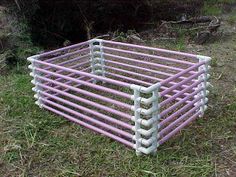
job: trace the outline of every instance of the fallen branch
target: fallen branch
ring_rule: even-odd
[[[177,21],[162,21],[161,25],[159,27],[159,32],[164,31],[165,33],[169,33],[171,32],[169,31],[174,29],[173,25],[186,25],[184,26],[187,31],[197,31],[195,41],[196,43],[201,44],[205,43],[214,33],[216,33],[221,24],[219,19],[217,17],[213,16],[214,17],[208,16],[203,16],[201,17],[196,17],[188,19],[184,19]]]

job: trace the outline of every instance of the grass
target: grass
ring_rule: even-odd
[[[205,116],[194,123],[168,142],[160,147],[156,156],[145,156],[137,157],[134,151],[120,144],[100,135],[94,133],[77,125],[71,123],[60,117],[41,109],[34,104],[33,92],[31,90],[32,86],[30,82],[31,78],[28,73],[25,66],[17,71],[12,71],[4,75],[0,75],[0,176],[66,176],[128,176],[132,177],[139,176],[149,177],[188,176],[196,177],[201,176],[225,176],[229,173],[233,177],[236,155],[236,86],[234,80],[235,62],[235,46],[236,36],[235,34],[228,40],[222,40],[206,46],[201,50],[201,54],[212,56],[214,60],[212,67],[212,74],[211,83],[215,86],[211,90],[209,108]],[[184,48],[188,51],[188,47],[180,41],[178,49]],[[219,65],[219,62],[224,63]]]
[[[217,115],[210,109],[204,119],[200,119],[190,127],[183,131],[178,136],[159,148],[157,157],[145,156],[137,157],[133,151],[118,143],[69,122],[60,117],[39,108],[34,104],[33,93],[31,90],[30,77],[24,70],[22,73],[11,72],[6,76],[0,76],[0,84],[1,88],[0,95],[1,124],[0,131],[0,172],[6,176],[107,176],[192,176],[209,176],[215,173],[215,162],[221,149],[221,141],[231,141],[235,136],[233,132],[235,125],[235,113],[236,111],[234,102],[220,107],[221,114]],[[214,101],[221,97],[214,92],[211,96]],[[232,148],[236,148],[235,144]]]
[[[6,76],[1,76],[0,82],[1,88],[0,96],[1,116],[1,131],[0,144],[1,156],[2,174],[9,174],[13,176],[27,176],[31,174],[43,176],[118,176],[168,176],[176,174],[181,174],[184,176],[190,173],[194,176],[205,175],[212,173],[211,156],[205,152],[201,153],[197,152],[193,153],[197,139],[193,139],[185,144],[181,136],[177,139],[177,145],[174,141],[162,147],[157,157],[144,156],[140,157],[136,157],[134,151],[126,148],[118,143],[114,142],[108,138],[98,135],[78,126],[68,122],[62,118],[40,109],[34,103],[33,94],[31,90],[32,85],[30,83],[31,78],[25,73],[17,74],[13,72]],[[186,131],[183,136],[188,140],[192,135],[191,131]],[[208,144],[203,144],[198,147],[200,149],[207,149]],[[185,147],[182,148],[183,142]]]
[[[205,15],[209,15],[218,16],[222,14],[223,12],[223,8],[221,7],[225,4],[234,4],[235,2],[235,0],[206,0],[208,1],[204,1],[204,5],[202,9],[202,13]]]
[[[236,13],[235,12],[231,14],[228,18],[228,20],[227,20],[230,25],[234,25],[236,22]]]
[[[218,4],[216,3],[212,4],[214,3],[204,2],[204,5],[202,9],[202,13],[206,15],[213,15],[217,16],[221,14],[222,14],[222,10],[221,7],[217,6]]]

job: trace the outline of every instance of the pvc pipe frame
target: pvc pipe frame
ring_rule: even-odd
[[[36,86],[32,89],[35,93],[36,103],[39,107],[44,108],[62,116],[69,120],[81,125],[94,131],[100,133],[135,149],[137,155],[146,154],[155,154],[159,145],[165,142],[183,128],[198,117],[202,116],[207,107],[208,84],[207,80],[210,66],[209,65],[210,57],[202,56],[169,50],[98,39],[93,39],[85,42],[30,57],[26,59],[32,63],[29,67],[32,71],[30,75],[34,78],[31,82]],[[133,106],[120,101],[100,95],[78,88],[81,84],[97,90],[108,92],[113,94],[133,101]],[[131,115],[75,95],[68,92],[69,90],[119,106],[133,112],[133,116]],[[120,54],[129,54],[133,56],[139,56],[151,58],[157,60],[166,61],[184,65],[187,69],[145,61],[141,61],[137,59],[120,56]],[[69,98],[111,113],[132,121],[133,125],[129,123],[122,121],[68,100],[65,98]],[[143,53],[135,51],[137,49],[142,49],[155,52],[173,54],[179,56],[192,58],[193,62],[179,60],[174,58],[158,56],[151,54]],[[97,80],[133,90],[132,95],[96,84]],[[132,62],[160,67],[172,70],[178,73],[170,73],[139,66],[123,63],[124,60]],[[76,68],[89,62],[79,63],[69,68],[62,65],[77,61],[86,57],[90,57],[90,66],[77,71]],[[115,65],[162,75],[165,79],[160,79],[155,77],[119,68]],[[111,72],[114,71],[141,77],[158,82],[153,84],[150,82],[140,80]],[[71,49],[77,49],[77,50],[55,57],[42,61],[41,58],[52,55],[65,51],[69,51]],[[58,63],[56,61],[66,57],[72,56],[88,51],[89,53]],[[163,118],[167,113],[174,110],[183,103],[184,106],[165,118]],[[69,108],[64,105],[72,107],[92,115],[92,117]],[[132,84],[110,78],[108,76],[127,80],[132,82]],[[120,61],[111,60],[106,57],[116,58]],[[167,106],[161,113],[160,109],[164,105]],[[141,107],[144,105],[150,106],[146,109]],[[179,101],[169,106],[174,100]],[[110,123],[118,125],[118,127],[108,124]],[[126,47],[130,49],[123,49],[118,47]],[[88,80],[80,80],[84,78],[91,78]],[[57,86],[53,87],[49,84],[52,83]],[[57,79],[50,79],[51,75]],[[171,91],[175,95],[168,95]],[[48,71],[49,68],[57,71]],[[63,72],[70,73],[64,76]],[[161,101],[164,96],[168,98]],[[115,54],[110,52],[118,52],[119,54]],[[116,66],[106,65],[110,63]],[[129,131],[121,130],[124,128]],[[91,73],[87,72],[91,69]],[[75,78],[78,74],[79,78]],[[181,87],[181,90],[176,89]],[[60,95],[64,96],[62,99]],[[91,118],[94,116],[98,118]],[[147,86],[138,85],[142,84]],[[53,95],[49,91],[54,93]]]

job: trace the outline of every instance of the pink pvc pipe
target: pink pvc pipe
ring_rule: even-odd
[[[86,99],[73,95],[69,94],[65,92],[63,92],[67,95],[70,95],[70,97],[76,100],[84,103],[88,105],[90,105],[103,110],[111,113],[125,118],[129,120],[130,120],[132,116],[123,112],[116,110],[106,106],[102,105]],[[48,92],[44,92],[42,93],[46,93]],[[50,95],[53,96],[55,95]],[[41,90],[40,92],[42,92]]]
[[[100,129],[96,127],[79,120],[74,118],[74,117],[71,116],[62,112],[52,108],[48,106],[43,104],[43,107],[48,110],[53,112],[64,117],[69,120],[80,125],[84,126],[84,127],[92,130],[99,133],[111,138],[132,148],[134,148],[134,144],[131,142],[110,133]]]
[[[165,98],[169,98],[173,96],[171,95],[164,95]],[[175,100],[179,101],[183,99],[184,98],[176,98]],[[189,103],[189,101],[186,101],[186,103]]]
[[[86,78],[85,76],[80,76],[82,77],[76,78],[80,80]],[[55,81],[59,81],[64,80],[62,78],[59,78],[55,79]],[[86,71],[90,69],[90,67],[89,67],[87,68],[86,68],[80,71]],[[68,75],[67,76],[71,77],[75,75],[75,74],[72,73]],[[66,81],[65,84],[69,84],[73,82],[71,81]],[[58,88],[61,86],[56,86],[53,88]],[[50,75],[47,75],[43,77],[47,77]],[[66,89],[63,91],[68,91]],[[82,84],[78,84],[76,85],[80,85]],[[49,84],[47,83],[46,83],[47,85]]]
[[[89,55],[85,55],[81,57],[72,58],[74,59],[69,60],[59,63],[58,63],[55,65],[64,66],[66,64],[79,60],[81,60],[87,57],[89,57]],[[43,69],[49,70],[51,67],[43,67]],[[77,68],[74,66],[72,67],[70,68]],[[89,63],[89,61],[84,61],[87,62]],[[79,66],[79,64],[75,65],[78,66]],[[60,69],[59,72],[61,71]]]
[[[77,79],[81,80],[87,77],[83,76],[82,76],[78,78]],[[72,81],[67,81],[63,84],[68,84],[72,83]],[[66,88],[68,89],[62,89],[62,91],[66,92],[71,89]],[[83,84],[76,84],[76,85],[72,87],[78,87],[82,85]],[[94,79],[88,79],[90,80],[85,80],[83,81],[89,82],[93,80]],[[61,86],[56,85],[58,86],[52,87],[54,88],[58,88]],[[90,68],[85,68],[84,71],[89,69]],[[57,93],[52,94],[55,95],[55,96],[59,94]],[[56,81],[60,80],[60,78],[59,78],[54,81]],[[68,76],[72,74],[73,73],[69,74]],[[48,90],[45,91],[48,92]]]
[[[91,55],[89,54],[87,55],[83,55],[85,56],[75,58],[70,60],[65,61],[57,64],[58,65],[63,66],[61,65],[67,64],[71,62],[73,62],[77,60],[80,60],[86,57],[88,57]],[[73,67],[69,67],[69,68],[74,69],[77,67],[80,67],[84,65],[89,63],[89,61],[86,61],[81,63],[71,66]],[[80,70],[82,71],[86,71],[91,67]],[[72,76],[77,75],[72,73],[70,74],[66,76]],[[58,78],[57,80],[56,78],[56,81],[60,81],[61,79],[62,78]],[[61,71],[63,70],[60,70],[56,72],[60,73],[63,72]],[[44,69],[48,69],[51,67],[45,67],[47,68],[42,68]],[[83,76],[81,77],[79,78],[81,79],[85,77]],[[69,82],[65,82],[67,83],[71,83],[71,81],[67,81]],[[48,77],[47,75],[44,77]]]
[[[117,115],[120,116],[125,117],[123,118],[131,119],[132,115],[131,117],[130,115],[120,111],[114,109],[100,104],[94,102],[80,97],[73,95],[70,94],[66,92],[63,92],[57,89],[53,89],[52,87],[47,87],[47,89],[53,90],[57,92],[63,94],[67,94],[65,95],[69,96],[78,101],[85,103],[85,104],[93,106],[106,111]],[[44,87],[46,85],[40,85]],[[74,88],[74,90],[77,90],[77,88]],[[45,93],[47,93],[46,91]]]
[[[106,68],[110,68],[112,69],[121,71],[121,69],[116,68],[107,66],[104,67]],[[145,75],[141,75],[138,73],[134,73],[137,74],[143,77],[147,77]],[[172,90],[174,91],[172,92],[179,93],[179,90]],[[68,75],[66,76],[72,76],[76,75],[72,73]],[[181,86],[185,88],[189,86],[186,85],[183,85]],[[68,84],[72,82],[73,81],[67,81],[66,84]],[[167,89],[167,87],[161,86],[162,87],[160,88]],[[82,84],[78,84],[74,87],[80,86]],[[76,65],[72,67],[70,68],[74,68],[78,66]],[[156,79],[156,78],[149,76],[148,77],[155,79]],[[61,80],[61,78],[57,79],[56,78],[56,82],[58,80]],[[84,71],[88,69],[88,68],[83,69],[85,70],[80,70],[83,71]],[[184,95],[189,95],[188,93],[184,93]],[[77,79],[82,79],[83,77],[83,76],[79,78]],[[172,85],[172,83],[175,84],[174,82],[170,82]],[[66,91],[70,90],[68,89],[64,90]],[[126,71],[126,70],[122,70],[123,71],[127,72]],[[93,79],[89,80],[89,81],[93,81],[91,80]],[[58,88],[58,87],[59,86],[55,87]],[[129,72],[128,70],[127,73]],[[131,73],[133,73],[132,71]],[[179,100],[178,98],[177,100]]]
[[[123,79],[128,80],[132,82],[140,84],[149,85],[149,86],[153,84],[143,81],[142,81],[128,77],[121,75],[115,74],[110,72],[106,72],[106,74],[112,76]],[[178,90],[173,90],[173,92],[177,93],[181,92]],[[188,96],[190,94],[188,93],[184,93],[184,95]],[[177,100],[182,100],[182,98],[177,98]],[[168,94],[164,95],[164,98],[166,95]],[[164,86],[160,87],[163,88],[163,87]],[[170,94],[169,96],[171,97]],[[188,102],[187,100],[186,102]]]
[[[61,66],[70,62],[72,62],[72,60],[74,61],[79,60],[84,58],[85,56],[81,57],[79,57],[75,58],[71,60],[68,60],[64,62],[63,62],[56,64]],[[76,67],[80,67],[89,63],[89,61],[86,61],[75,65],[69,68],[75,69]],[[52,67],[47,67],[43,68],[43,69],[47,70],[51,68]],[[59,71],[55,71],[58,73],[64,72],[61,70],[57,70]],[[47,75],[44,77],[48,77],[51,75]],[[76,74],[71,75],[73,74],[69,74],[72,76]],[[86,70],[82,70],[80,71],[84,71]],[[56,79],[59,80],[61,79]]]
[[[96,111],[90,109],[85,107],[78,104],[76,104],[76,108],[80,110],[94,115],[102,119],[118,125],[122,127],[127,129],[132,130],[132,125],[129,124],[125,122],[118,120],[106,115]],[[65,102],[63,101],[68,102],[68,100],[65,101],[65,100],[61,98],[54,95],[47,94],[46,92],[41,92],[41,94],[46,95],[49,97],[54,99],[58,101]],[[68,95],[67,93],[66,95],[63,93],[64,96]],[[69,98],[71,98],[70,96]]]
[[[177,71],[182,71],[185,69],[182,69],[170,66],[160,64],[151,62],[143,61],[139,60],[126,57],[116,55],[105,53],[103,53],[103,56],[106,57],[106,56],[115,58],[122,59],[126,61],[134,62],[147,65],[150,66],[156,66],[158,68],[163,68],[172,70],[176,72]]]
[[[138,73],[126,70],[125,70],[118,68],[107,66],[105,66],[105,68],[116,71],[124,73],[131,75],[132,75],[144,78],[150,79],[156,81],[161,81],[164,79],[161,79],[154,77]],[[183,85],[185,84],[181,85],[180,87],[185,88],[190,87],[187,85]],[[166,90],[164,89],[168,89],[168,87],[162,86],[161,85],[161,89]],[[175,82],[171,82],[168,84],[174,85],[178,83]],[[179,93],[179,90],[173,90],[174,92]],[[183,94],[187,95],[189,94],[185,93]]]
[[[94,79],[84,79],[87,77],[82,76],[76,79],[81,80],[88,82],[94,81],[92,80]],[[65,88],[67,89],[64,88],[59,90],[62,90],[60,91],[66,92],[70,90],[69,88]],[[67,81],[62,83],[64,83],[64,84],[72,86],[69,84],[73,83],[71,81]],[[77,85],[73,85],[74,88],[76,88],[82,85],[83,84],[75,84]],[[52,87],[55,88],[60,88],[60,87],[58,84],[56,87]],[[59,93],[55,93],[52,95],[59,95]]]
[[[165,49],[150,47],[138,45],[126,43],[120,42],[110,41],[106,40],[102,40],[104,44],[113,44],[118,45],[131,47],[140,49],[144,49],[156,51],[166,53],[179,55],[194,58],[192,59],[197,59],[198,62],[198,60],[197,55],[193,54],[186,53],[182,52],[169,50]]]
[[[48,71],[38,68],[36,68],[37,71],[48,74],[54,75],[54,76],[62,78],[68,80],[72,81],[76,83],[85,85],[92,88],[102,91],[110,93],[126,98],[130,99],[131,97],[131,95],[126,93],[122,92],[112,89],[98,85],[97,85],[87,82],[66,76],[59,74],[58,74]]]
[[[164,137],[159,141],[159,143],[160,145],[167,141],[167,140],[173,136],[186,126],[196,119],[196,118],[202,113],[198,112],[196,113],[192,116],[186,121],[183,123],[178,127]]]
[[[193,73],[193,70],[196,69],[206,63],[204,62],[199,62],[201,63],[197,63],[197,64],[190,67],[189,68],[178,73],[173,76],[172,76],[161,82],[159,83],[162,85],[169,83],[169,82],[179,78],[180,77],[187,73],[191,73],[196,74],[196,72]]]
[[[106,75],[108,75],[122,79],[124,79],[135,83],[142,84],[146,86],[149,86],[153,84],[148,82],[147,82],[135,79],[121,75],[115,74],[116,73],[106,72]]]
[[[191,81],[199,76],[205,72],[206,71],[203,71],[199,72],[191,76],[184,80],[183,80],[180,82],[176,84],[165,90],[160,93],[161,96],[165,95],[165,94],[170,92],[184,84],[186,84],[186,83]]]
[[[185,119],[193,113],[197,111],[200,107],[202,105],[199,105],[195,107],[189,110],[189,111],[182,115],[174,121],[171,123],[166,127],[159,132],[159,136],[162,137],[173,129],[173,127],[175,127],[179,123]]]
[[[85,51],[89,52],[91,50],[88,48],[84,48],[86,49],[77,50],[73,52],[64,54],[65,55],[61,55],[56,57],[54,57],[43,61],[48,62],[54,62],[56,60],[64,58],[69,57],[76,55],[78,55],[82,52],[86,52]]]
[[[69,68],[74,69],[76,69],[74,68],[80,67],[89,63],[89,61],[86,61],[75,65]],[[55,73],[61,73],[64,71],[62,70],[59,70],[55,71]],[[68,75],[67,76],[71,75],[69,76],[72,76],[77,75],[72,73]],[[89,68],[84,68],[86,69],[79,70],[81,71],[85,71]],[[49,75],[45,75],[44,77],[48,77],[51,75],[47,74]],[[59,78],[57,79],[55,80],[63,80]],[[44,68],[42,68],[46,70],[48,69]],[[83,75],[82,77],[84,77]]]
[[[48,55],[55,54],[55,53],[70,49],[75,49],[73,48],[79,47],[84,45],[89,44],[89,41],[84,41],[86,42],[83,42],[76,44],[61,48],[47,52],[40,54],[39,55],[40,57],[44,57]]]
[[[90,70],[92,68],[90,67],[86,68],[85,68],[80,71],[82,71],[86,72]],[[72,77],[76,75],[77,74],[72,73],[68,75],[65,76]],[[87,78],[84,76],[80,76],[82,77],[76,78],[80,80],[80,79]],[[72,81],[69,81],[65,82],[65,84],[69,84],[73,82]],[[54,80],[56,81],[61,81],[62,79],[61,78],[57,78],[57,79]]]
[[[80,57],[78,57],[68,60],[58,63],[54,63],[60,66],[63,66],[67,64],[75,61],[84,59],[85,58],[90,56],[90,54],[86,55],[84,55]],[[45,69],[49,69],[52,67],[44,67],[46,68],[42,68]]]
[[[133,135],[120,129],[116,128],[113,126],[107,124],[95,119],[83,114],[66,107],[51,101],[43,98],[39,98],[45,103],[47,103],[60,109],[69,113],[77,116],[89,122],[97,125],[102,127],[115,133],[117,133],[127,138],[132,139]],[[66,102],[68,101],[64,100],[65,103],[71,106],[76,106],[76,104],[72,104],[71,102]]]
[[[134,65],[130,65],[125,63],[121,63],[114,61],[106,59],[106,65],[107,63],[114,64],[115,66],[119,65],[118,66],[120,65],[121,66],[130,68],[135,69],[141,70],[153,73],[158,74],[165,76],[173,76],[176,74],[165,73],[167,72],[158,71],[150,69],[143,67],[136,66]],[[180,76],[179,79],[186,79],[186,77]]]
[[[163,91],[169,88],[170,87],[161,86],[160,89],[161,90]],[[182,90],[175,89],[170,92],[173,93],[171,92],[175,93],[178,93]],[[186,96],[189,95],[189,92],[185,92],[187,93],[184,93],[182,94]],[[187,86],[183,86],[183,88],[187,88]],[[162,96],[168,95],[166,94]],[[191,90],[190,89],[190,91],[191,91]],[[172,95],[171,96],[172,98]]]
[[[102,48],[108,51],[113,51],[121,53],[130,54],[138,56],[146,57],[151,58],[158,59],[163,61],[167,61],[177,63],[188,65],[193,65],[194,63],[186,61],[181,60],[177,60],[173,58],[165,57],[158,56],[156,55],[152,55],[144,53],[143,53],[132,51],[127,50],[119,49],[108,47],[103,46]]]
[[[158,78],[142,74],[141,73],[137,73],[132,71],[122,69],[109,66],[103,66],[107,69],[109,69],[113,71],[117,71],[123,73],[129,74],[143,78],[150,79],[155,81],[159,81],[163,79],[158,79]]]
[[[56,64],[61,66],[69,63],[76,62],[74,61],[85,59],[83,58],[89,59],[91,58],[87,58],[85,57],[90,57],[90,54],[86,54],[88,55],[85,55],[78,57],[68,60],[67,60],[63,62],[58,63]]]
[[[71,67],[68,68],[74,69],[78,67],[80,67],[89,63],[89,61],[86,61],[75,65]],[[90,70],[90,66],[87,68],[86,68],[79,70],[84,72],[88,70],[89,68]],[[63,72],[63,70],[58,70],[54,72],[57,73],[59,74]],[[74,76],[77,74],[73,73],[71,73],[66,76]],[[49,77],[51,75],[45,75],[45,77]],[[60,78],[56,80],[62,80]],[[42,69],[47,70],[45,68]]]
[[[152,85],[152,83],[150,83],[140,80],[134,79],[130,77],[122,76],[124,75],[115,74],[110,72],[106,72],[107,74],[112,76],[127,80],[128,80],[135,83],[147,85],[148,86]],[[168,87],[161,86],[161,89],[164,90],[168,89]],[[174,93],[178,93],[181,91],[177,90],[173,90]],[[182,94],[186,96],[190,94],[188,93],[184,93]],[[189,86],[183,85],[182,86],[182,87],[186,88]],[[139,75],[143,77],[146,75]],[[106,67],[104,68],[108,68],[110,67]],[[119,71],[121,71],[120,68]]]
[[[126,83],[122,82],[107,78],[84,72],[73,69],[67,68],[61,66],[57,66],[57,65],[44,62],[42,61],[36,60],[33,62],[38,63],[44,65],[54,67],[52,68],[60,69],[65,71],[70,72],[83,76],[85,76],[96,79],[109,83],[120,86],[125,87],[126,87],[130,88],[131,84]],[[63,75],[60,75],[56,73],[55,72],[55,76],[60,77]],[[37,70],[41,70],[42,69],[37,68]]]
[[[179,115],[183,112],[190,108],[194,106],[194,104],[200,100],[201,98],[202,100],[202,96],[201,96],[197,98],[192,101],[191,101],[180,109],[169,116],[162,120],[161,121],[159,124],[160,128],[163,128],[166,124],[170,122]]]
[[[91,92],[81,89],[73,87],[74,86],[69,86],[65,84],[49,79],[47,79],[48,81],[57,85],[59,85],[63,87],[68,88],[71,90],[76,91],[74,92],[80,93],[84,95],[98,99],[106,102],[114,104],[123,108],[129,109],[130,111],[132,106],[128,104],[122,102],[109,98],[106,97],[101,95],[95,94]],[[36,83],[39,85],[47,89],[54,90],[52,91],[60,93],[64,91],[61,91],[52,87],[50,87],[45,84]],[[43,80],[47,80],[45,79],[44,78],[39,76],[40,77],[36,77],[41,79]]]
[[[191,98],[198,94],[199,92],[203,90],[203,88],[198,88],[200,89],[197,89],[193,92],[184,98],[180,101],[169,107],[161,112],[160,115],[161,118],[169,112],[175,109],[179,106],[184,103]],[[160,106],[161,108],[161,104],[160,102]]]
[[[135,79],[121,75],[109,72],[106,72],[106,74],[112,76],[122,79],[130,81],[135,83],[142,84],[148,86],[152,85],[152,84],[147,82]],[[181,91],[177,90],[173,90],[174,93],[178,93]],[[165,87],[161,86],[162,89],[167,89],[169,88]],[[188,93],[184,93],[184,95],[188,96],[190,94]],[[180,98],[179,98],[179,99],[183,100]],[[167,94],[163,95],[164,96]]]
[[[105,62],[109,64],[109,63],[112,64],[116,65],[116,66],[118,65],[134,69],[137,69],[145,71],[150,72],[157,74],[163,75],[166,76],[173,76],[174,74],[167,73],[160,71],[158,71],[150,69],[143,67],[141,67],[137,66],[124,63],[120,63],[115,61],[110,60],[106,58]]]
[[[173,100],[177,98],[187,92],[191,90],[193,90],[194,86],[195,87],[203,81],[204,80],[200,80],[194,83],[188,87],[182,90],[174,95],[170,98],[163,101],[162,101],[160,105],[162,106],[167,104],[171,102]]]
[[[77,88],[82,85],[84,84],[75,84],[77,85],[73,85],[73,87]],[[95,79],[91,79],[87,80],[85,80],[83,81],[90,82],[94,80]],[[69,88],[63,90],[62,91],[66,92],[70,90]],[[66,85],[68,82],[70,81],[66,82]],[[82,77],[83,77],[83,76],[82,75]],[[79,78],[78,77],[78,79],[79,79]],[[80,77],[80,79],[81,79],[81,78]]]

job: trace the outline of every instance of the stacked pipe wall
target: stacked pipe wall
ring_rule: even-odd
[[[32,64],[28,67],[32,70],[31,74],[33,80],[36,102],[39,106],[53,112],[94,131],[109,137],[135,149],[137,154],[145,154],[156,153],[158,145],[162,144],[198,117],[201,117],[206,109],[208,91],[209,65],[210,57],[201,56],[197,55],[144,46],[118,42],[97,39],[93,39],[88,41],[52,51],[30,57],[28,59]]]

